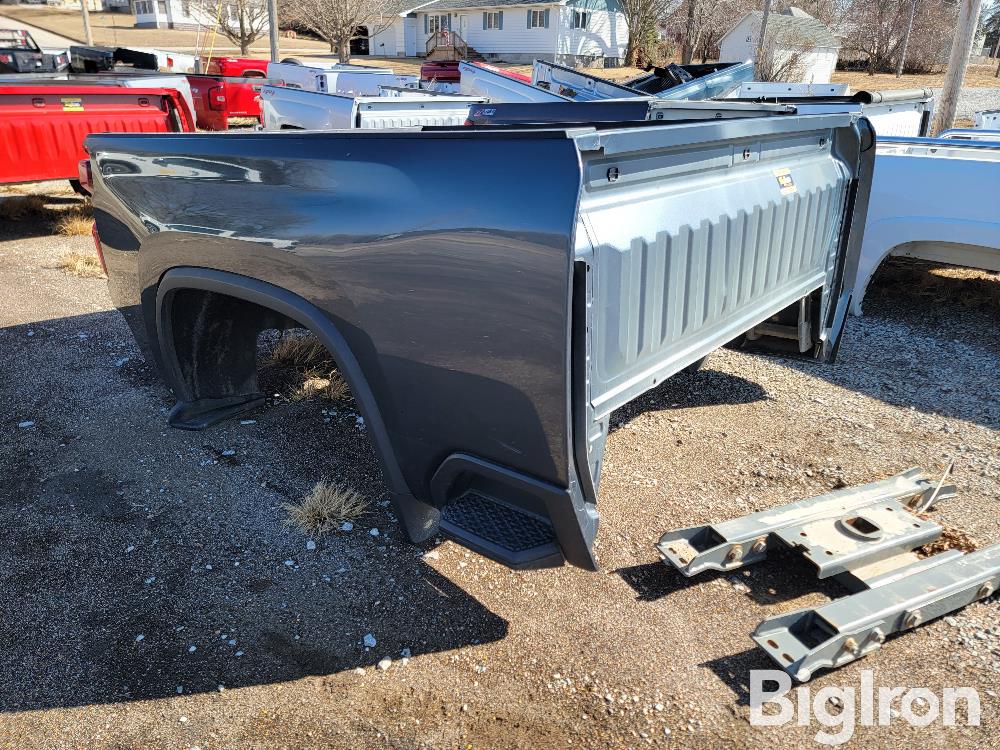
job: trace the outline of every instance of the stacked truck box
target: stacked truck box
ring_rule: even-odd
[[[182,132],[194,130],[194,122],[186,102],[176,90],[159,88],[127,88],[115,86],[81,86],[69,82],[57,85],[15,86],[0,85],[0,184],[57,179],[77,179],[80,160],[86,158],[84,139],[92,133],[123,132]]]

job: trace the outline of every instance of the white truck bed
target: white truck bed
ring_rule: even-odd
[[[314,64],[308,66],[290,63],[271,63],[267,67],[267,78],[281,86],[309,91],[334,94],[349,94],[365,96],[379,96],[379,86],[416,86],[419,80],[413,76],[401,76],[394,74],[393,69],[337,64]]]
[[[348,96],[307,91],[278,86],[266,85],[261,88],[261,104],[265,130],[305,129],[309,130],[415,128],[427,125],[438,126],[463,125],[468,116],[470,105],[484,103],[484,98],[420,94],[391,96]]]
[[[862,301],[870,279],[887,256],[903,256],[1000,272],[1000,215],[997,211],[996,187],[1000,173],[1000,142],[915,138],[885,138],[879,140],[864,237],[851,312],[860,316]]]

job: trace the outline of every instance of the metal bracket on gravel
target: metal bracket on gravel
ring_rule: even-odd
[[[816,567],[820,578],[842,573],[860,564],[878,561],[924,544],[940,536],[941,527],[934,523],[920,519],[907,512],[906,507],[919,507],[936,491],[936,501],[955,496],[955,487],[938,487],[916,467],[889,479],[837,491],[717,524],[681,529],[665,533],[656,546],[664,559],[688,577],[709,569],[727,571],[764,559],[770,546],[778,542],[800,550]]]
[[[878,649],[889,635],[911,629],[994,593],[1000,585],[1000,543],[968,554],[953,550],[921,560],[887,575],[884,582],[873,581],[873,588],[812,608],[806,608],[765,620],[757,628],[751,637],[773,660],[798,681],[805,682],[820,668],[838,667]]]
[[[751,637],[783,669],[801,682],[810,679],[817,669],[840,666],[879,648],[888,635],[912,628],[995,592],[1000,584],[1000,544],[966,555],[953,550],[921,559],[913,550],[942,536],[942,526],[918,514],[939,500],[955,497],[955,487],[943,485],[948,472],[934,483],[917,468],[885,480],[838,491],[721,523],[666,532],[656,546],[665,561],[688,577],[708,569],[728,571],[765,558],[769,549],[778,543],[798,551],[813,565],[819,578],[834,576],[855,593],[816,608],[803,609],[765,620]]]

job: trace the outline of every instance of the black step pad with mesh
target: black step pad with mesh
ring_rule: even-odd
[[[470,490],[451,502],[442,510],[441,529],[461,543],[487,556],[514,567],[529,567],[561,564],[562,556],[551,525],[544,520],[482,494]]]

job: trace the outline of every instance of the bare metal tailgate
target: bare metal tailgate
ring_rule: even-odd
[[[585,365],[578,426],[588,437],[577,456],[579,464],[589,463],[596,485],[610,413],[715,350],[797,303],[810,300],[816,318],[814,355],[823,358],[840,331],[823,324],[845,292],[838,288],[838,269],[846,254],[841,247],[850,187],[857,170],[838,151],[837,128],[845,125],[843,116],[799,116],[676,126],[658,131],[655,142],[651,131],[606,132],[580,139],[583,173],[576,243],[576,260],[584,265],[585,320],[579,321]]]
[[[601,151],[586,152],[580,214],[586,240],[578,243],[578,256],[590,263],[589,352],[592,362],[589,397],[597,414],[606,414],[824,284],[836,258],[850,171],[831,153],[832,131],[821,122],[810,132],[773,133],[774,122],[746,122],[718,128],[738,133],[756,129],[757,134],[694,145],[680,131],[676,148],[627,151],[627,139],[617,142],[609,135]]]

